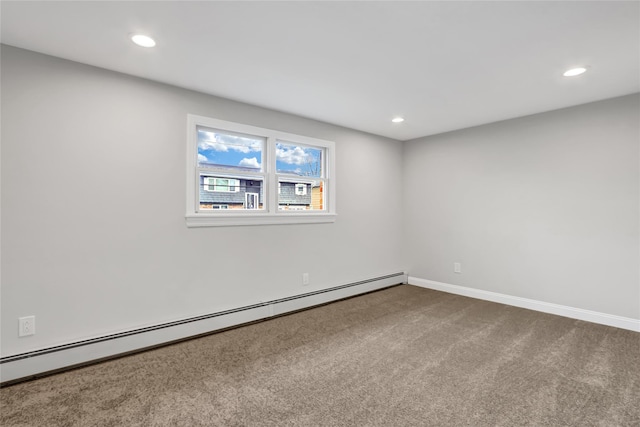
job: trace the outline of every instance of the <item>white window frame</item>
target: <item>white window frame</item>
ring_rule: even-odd
[[[335,143],[330,141],[211,118],[191,114],[187,115],[186,208],[185,220],[188,227],[232,226],[282,224],[323,223],[335,222],[336,215]],[[226,209],[204,210],[199,209],[199,189],[201,168],[199,168],[197,157],[197,126],[202,126],[229,132],[256,136],[265,138],[262,156],[262,172],[255,174],[263,177],[263,209]],[[325,187],[323,206],[323,210],[280,210],[278,204],[278,175],[276,171],[276,162],[275,151],[276,141],[280,141],[323,149],[322,179]],[[245,172],[239,172],[237,177],[227,169],[225,174],[234,179],[239,179]]]

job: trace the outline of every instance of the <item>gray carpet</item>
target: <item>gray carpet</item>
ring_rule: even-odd
[[[640,333],[613,328],[410,286],[403,285],[291,315],[1,389],[0,425],[7,426],[632,426],[640,426]]]

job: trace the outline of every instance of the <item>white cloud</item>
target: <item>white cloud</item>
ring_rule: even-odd
[[[253,168],[259,169],[260,168],[260,164],[255,156],[254,158],[244,158],[239,162],[239,166]]]
[[[295,165],[303,165],[308,163],[312,161],[313,157],[302,148],[298,146],[293,146],[279,145],[276,149],[276,156],[277,160],[284,162],[283,163]]]
[[[207,157],[199,153],[198,154],[198,162],[201,163],[208,162],[208,161]]]
[[[257,152],[261,151],[261,143],[258,141],[248,140],[244,140],[244,138],[239,138],[239,141],[237,141],[232,145],[227,146],[231,149],[242,153]]]
[[[262,150],[262,141],[246,137],[232,135],[220,134],[213,132],[200,130],[198,146],[201,150],[213,150],[219,152],[227,152],[231,150],[241,153],[258,152]]]
[[[207,140],[205,141],[200,141],[198,144],[198,148],[204,151],[208,150],[212,150],[220,152],[226,152],[228,151],[228,147],[224,144],[217,141]]]

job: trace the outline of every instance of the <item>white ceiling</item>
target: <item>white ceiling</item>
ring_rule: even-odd
[[[534,2],[522,1],[500,2],[331,2],[212,2],[95,2],[21,2],[1,1],[1,39],[3,43],[215,95],[402,140],[409,139],[618,96],[640,91],[640,2]],[[146,50],[131,43],[129,36],[140,31],[157,39],[157,47]],[[590,66],[589,73],[573,78],[562,77],[563,70],[580,65]],[[405,123],[394,124],[389,120],[396,115],[405,116]]]

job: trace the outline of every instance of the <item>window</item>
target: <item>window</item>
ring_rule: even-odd
[[[204,178],[205,187],[205,191],[226,192],[238,192],[240,189],[240,181],[236,179],[223,178],[209,177]]]
[[[186,221],[188,227],[213,226],[335,222],[335,207],[334,146],[333,142],[199,116],[188,115],[187,160],[187,206]]]
[[[307,185],[305,184],[295,184],[295,194],[298,195],[303,196],[307,194]]]

